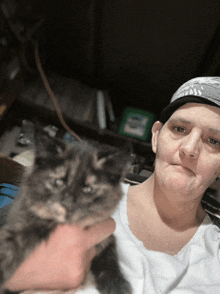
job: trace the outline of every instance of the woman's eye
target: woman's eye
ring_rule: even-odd
[[[185,132],[185,128],[178,126],[177,126],[173,128],[176,132],[180,133],[184,133]]]
[[[216,139],[212,138],[209,138],[208,141],[210,144],[218,147],[220,146],[220,141]]]

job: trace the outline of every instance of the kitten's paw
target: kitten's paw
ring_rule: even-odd
[[[39,217],[43,219],[53,219],[60,223],[64,223],[66,219],[66,211],[64,207],[59,203],[57,202],[53,202],[49,201],[46,203],[37,203],[31,207],[31,211]]]

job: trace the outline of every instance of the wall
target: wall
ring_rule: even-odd
[[[116,112],[121,110],[125,105],[134,106],[151,110],[158,114],[169,101],[174,91],[185,81],[199,75],[212,75],[219,74],[219,59],[220,29],[219,25],[220,13],[220,0],[187,0],[183,1],[163,0],[153,0],[149,1],[143,0],[61,0],[57,1],[47,0],[19,0],[20,5],[24,7],[27,14],[34,11],[43,14],[45,19],[42,29],[46,39],[40,44],[41,53],[45,61],[44,65],[46,70],[56,71],[67,76],[72,76],[99,88],[109,88]]]

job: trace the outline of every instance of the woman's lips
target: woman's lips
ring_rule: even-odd
[[[191,173],[195,174],[195,173],[192,169],[188,167],[183,165],[184,164],[174,164],[175,167],[176,165],[178,169],[178,166],[180,170],[184,170]]]

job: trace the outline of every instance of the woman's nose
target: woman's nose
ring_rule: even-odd
[[[185,156],[190,157],[195,159],[199,156],[201,140],[200,132],[198,131],[191,131],[188,135],[184,137],[180,148],[180,153],[184,154]]]

